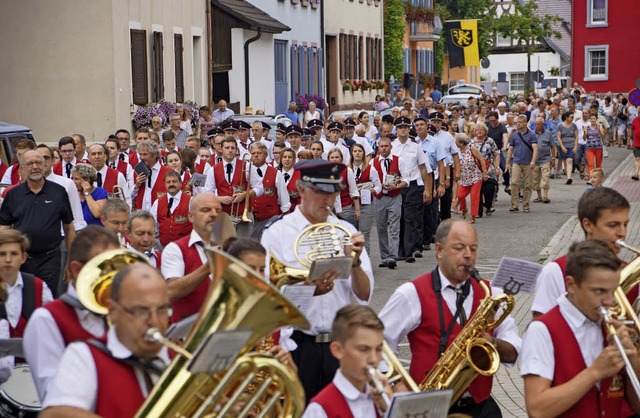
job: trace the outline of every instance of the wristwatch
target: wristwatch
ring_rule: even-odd
[[[90,195],[90,193],[88,192],[84,192],[85,197],[86,196]]]

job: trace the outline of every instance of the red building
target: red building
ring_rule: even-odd
[[[637,31],[640,24],[640,10],[635,2],[622,2],[614,0],[573,0],[572,25],[573,32],[572,53],[572,80],[583,85],[587,91],[607,92],[626,92],[635,87],[636,81],[640,76],[640,44],[637,40]]]

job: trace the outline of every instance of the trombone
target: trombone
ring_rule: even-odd
[[[240,208],[240,202],[232,202],[230,210],[230,214],[236,225],[238,222],[249,223],[254,222],[248,215],[250,197],[251,183],[251,175],[252,163],[250,153],[245,153],[241,161],[242,167],[240,185],[234,187],[233,193],[245,191],[246,193],[244,201],[244,209],[241,215],[239,212]],[[247,185],[246,190],[242,190],[242,183],[246,177]]]

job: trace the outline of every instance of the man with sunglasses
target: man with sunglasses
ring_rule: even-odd
[[[166,282],[157,270],[145,263],[134,263],[118,271],[111,284],[111,297],[108,301],[108,317],[112,325],[105,336],[82,342],[75,342],[68,346],[60,362],[60,366],[44,399],[42,417],[69,417],[90,416],[123,417],[135,415],[169,361],[168,351],[162,344],[146,340],[146,332],[153,327],[163,334],[167,331],[172,310]]]

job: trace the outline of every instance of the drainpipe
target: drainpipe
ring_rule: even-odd
[[[249,45],[254,42],[260,39],[262,35],[262,32],[261,28],[258,28],[257,35],[247,40],[244,44],[244,54],[245,76],[245,107],[250,105],[249,100],[250,102],[249,76],[250,74],[249,61]]]
[[[206,36],[207,52],[206,56],[207,62],[207,81],[208,85],[207,92],[207,103],[210,108],[213,109],[213,76],[212,49],[212,25],[211,21],[212,17],[211,2],[210,0],[206,0]]]

